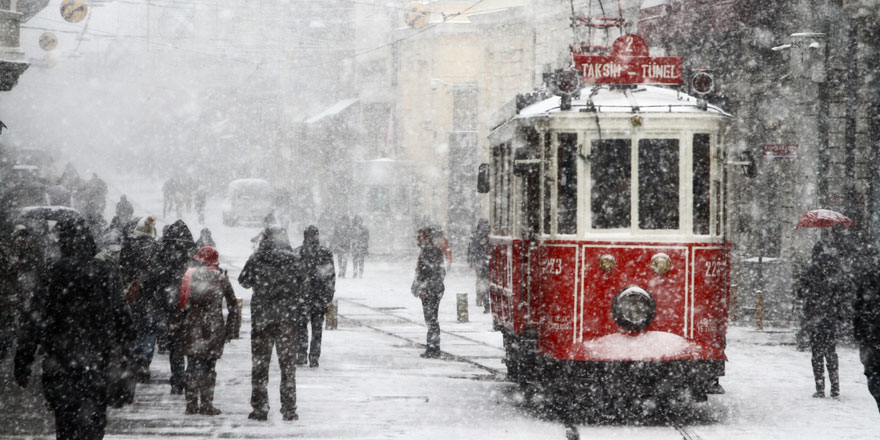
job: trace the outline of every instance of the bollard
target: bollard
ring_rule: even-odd
[[[468,323],[468,312],[467,293],[457,293],[457,322],[462,323]]]
[[[757,290],[755,296],[756,296],[755,311],[755,324],[757,330],[762,331],[763,329],[763,293],[761,290]]]
[[[326,323],[325,328],[329,330],[333,330],[337,329],[338,325],[338,299],[333,299],[329,305],[325,318]]]

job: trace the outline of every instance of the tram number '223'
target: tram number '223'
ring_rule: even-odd
[[[562,258],[550,258],[542,261],[541,266],[542,273],[545,274],[558,275],[562,273],[563,269]]]
[[[723,272],[723,269],[725,266],[723,261],[705,261],[705,278],[712,278],[721,276]]]

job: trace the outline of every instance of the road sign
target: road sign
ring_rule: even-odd
[[[57,38],[54,33],[48,32],[44,32],[39,39],[39,44],[42,49],[46,51],[51,51],[57,47],[58,42]]]
[[[616,39],[612,46],[610,55],[605,56],[574,54],[574,62],[576,67],[581,73],[584,83],[597,84],[682,84],[682,59],[678,57],[652,57],[648,55],[648,47],[642,38],[633,34],[626,34]]]
[[[420,3],[413,3],[406,7],[405,20],[407,25],[415,29],[419,29],[423,27],[428,23],[429,13],[428,7],[424,4]]]
[[[73,23],[77,23],[83,20],[87,14],[88,8],[83,0],[64,0],[60,7],[61,16],[67,21]]]

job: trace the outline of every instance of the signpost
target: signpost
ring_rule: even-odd
[[[632,34],[626,34],[617,38],[611,47],[610,55],[587,55],[577,52],[573,54],[574,62],[576,69],[581,72],[584,83],[598,84],[682,84],[682,57],[653,57],[649,55],[647,44],[640,36]]]

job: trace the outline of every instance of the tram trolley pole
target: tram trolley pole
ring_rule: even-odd
[[[755,294],[755,320],[756,330],[763,331],[763,290],[757,290]]]
[[[469,322],[468,311],[467,293],[457,293],[457,323],[465,323]]]

